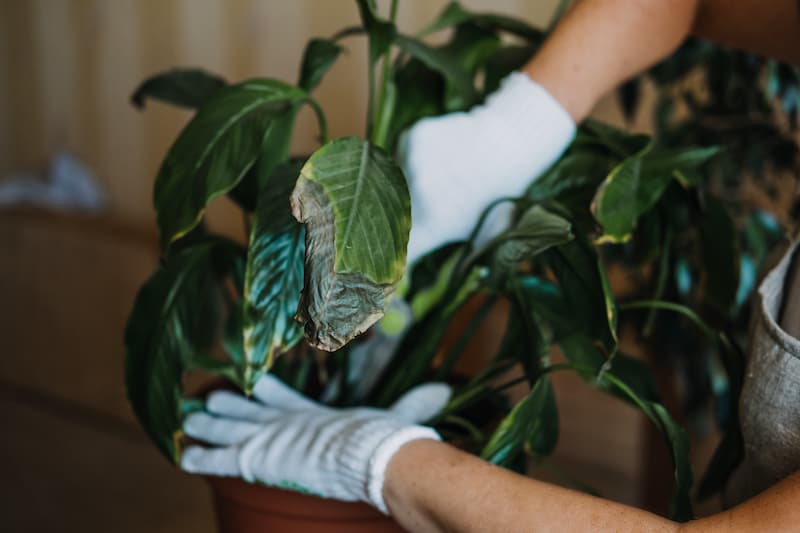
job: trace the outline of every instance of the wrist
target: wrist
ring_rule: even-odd
[[[407,426],[399,430],[393,432],[383,438],[370,457],[368,465],[368,473],[366,485],[366,495],[369,502],[385,514],[390,514],[384,498],[384,488],[386,480],[388,466],[400,450],[413,443],[422,442],[440,442],[441,438],[432,428],[421,426]]]

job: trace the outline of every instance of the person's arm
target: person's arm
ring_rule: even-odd
[[[538,53],[524,68],[524,72],[548,90],[565,108],[577,123],[585,118],[599,99],[625,80],[640,73],[670,54],[690,33],[725,45],[755,52],[777,59],[800,65],[800,2],[796,0],[773,0],[766,2],[759,0],[581,0],[570,9]]]
[[[790,531],[800,523],[800,474],[795,474],[756,497],[739,506],[710,517],[682,524],[672,522],[648,512],[528,478],[489,464],[442,442],[430,440],[417,440],[403,446],[389,462],[384,483],[383,496],[391,514],[401,525],[410,531],[425,533],[456,531],[464,533],[494,531],[590,531],[598,533],[611,532],[644,531],[656,533],[731,533],[755,531]]]
[[[700,0],[583,0],[576,3],[565,15],[539,51],[523,69],[526,74],[541,85],[560,102],[577,123],[585,118],[600,98],[627,79],[640,73],[675,50],[690,33]]]
[[[598,533],[609,532],[644,531],[655,533],[670,533],[679,531],[679,525],[651,513],[528,478],[493,465],[444,443],[431,440],[418,440],[402,446],[389,463],[384,484],[384,499],[392,516],[407,530],[422,533],[457,531],[461,533],[497,531],[509,532],[536,531],[590,531]]]

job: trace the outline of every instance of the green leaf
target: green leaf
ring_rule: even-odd
[[[444,105],[445,81],[443,76],[417,59],[412,58],[395,71],[392,82],[395,88],[396,98],[390,124],[387,147],[395,147],[400,133],[424,117],[440,115],[444,112]]]
[[[560,159],[543,174],[533,182],[526,193],[526,197],[539,201],[557,197],[563,193],[572,189],[599,185],[616,164],[616,159],[603,152],[584,150],[580,150],[568,153]]]
[[[240,181],[228,194],[239,206],[250,212],[255,211],[260,191],[278,166],[287,161],[295,122],[300,105],[293,105],[281,114],[275,117],[269,126],[263,140],[260,152],[256,161]]]
[[[191,109],[197,109],[203,105],[222,88],[226,85],[226,81],[222,78],[199,69],[173,69],[153,76],[144,81],[131,96],[131,101],[134,106],[142,110],[145,106],[146,99],[153,99]]]
[[[630,239],[640,217],[654,206],[664,193],[674,177],[682,178],[701,166],[718,152],[718,148],[663,150],[653,150],[649,147],[639,153],[626,159],[615,168],[611,172],[598,190],[592,203],[592,212],[605,231],[598,242],[624,242]]]
[[[258,378],[271,367],[276,356],[287,351],[302,338],[302,331],[293,318],[297,310],[303,283],[303,266],[305,229],[292,216],[289,206],[289,198],[300,164],[286,164],[274,173],[261,191],[250,238],[245,278],[243,317],[244,355],[245,355],[243,380],[246,392],[250,390]]]
[[[477,94],[474,87],[472,78],[467,70],[461,66],[455,58],[443,50],[431,47],[414,38],[398,34],[395,38],[395,44],[410,55],[419,60],[427,66],[443,75],[454,97],[444,103],[446,110],[463,109],[470,107],[477,101]]]
[[[544,40],[545,33],[532,27],[523,21],[502,15],[473,13],[463,8],[459,2],[453,1],[446,6],[445,10],[428,26],[420,32],[419,37],[468,22],[492,29],[506,32],[526,39],[533,42],[539,43]]]
[[[306,336],[312,345],[328,351],[336,350],[364,331],[383,315],[387,298],[403,275],[411,218],[409,191],[401,170],[384,151],[357,137],[347,137],[330,142],[315,152],[303,167],[291,198],[293,215],[306,226],[305,284],[297,319],[304,325]]]
[[[495,464],[510,466],[521,451],[539,459],[549,456],[555,448],[558,439],[559,429],[557,407],[548,376],[542,376],[535,384],[527,396],[516,405],[500,424],[481,453],[481,457]]]
[[[208,336],[202,329],[210,326],[196,311],[207,307],[210,299],[217,299],[218,267],[213,254],[230,250],[229,245],[222,246],[212,241],[190,247],[172,256],[145,284],[139,292],[125,330],[125,377],[127,394],[135,413],[146,431],[163,453],[174,462],[179,462],[178,440],[181,434],[182,373],[195,363],[201,353],[205,350]]]
[[[738,233],[731,217],[724,205],[717,197],[710,194],[705,196],[705,210],[700,222],[701,250],[703,270],[701,283],[705,300],[716,313],[723,317],[729,317],[735,305],[740,273],[740,258],[738,242]]]
[[[374,11],[374,7],[366,0],[357,0],[357,4],[361,15],[362,23],[368,34],[369,40],[369,49],[370,65],[374,65],[381,56],[387,52],[395,37],[396,31],[395,25],[377,17]]]
[[[547,261],[553,273],[558,280],[568,311],[573,318],[574,323],[578,324],[593,342],[599,343],[605,357],[609,357],[616,352],[617,344],[612,315],[608,312],[607,292],[604,287],[604,282],[597,253],[592,247],[580,240],[574,240],[570,242],[547,251]]]
[[[598,189],[591,206],[592,212],[603,229],[603,235],[598,239],[598,243],[612,242],[617,243],[625,242],[629,240],[640,216],[654,205],[666,189],[673,177],[671,172],[646,173],[643,164],[644,157],[640,154],[626,159],[611,171],[603,183]]]
[[[298,85],[307,91],[310,92],[318,86],[323,76],[333,65],[343,50],[344,49],[332,40],[326,39],[316,38],[309,41],[306,47],[303,57]]]
[[[282,114],[293,104],[307,99],[306,91],[275,80],[259,79],[223,88],[200,110],[182,132],[169,151],[156,178],[154,200],[163,248],[192,229],[199,221],[208,202],[235,187],[260,155],[264,138],[275,123],[273,119]]]
[[[444,52],[451,57],[474,79],[479,70],[483,68],[489,58],[501,46],[501,42],[495,31],[469,23],[458,25],[454,34],[450,41],[440,48]],[[448,79],[445,98],[445,102],[456,102],[460,100],[458,87],[454,86]]]
[[[573,143],[572,150],[589,146],[600,148],[620,159],[632,156],[644,150],[651,142],[650,137],[646,135],[629,133],[621,129],[588,118],[580,125]]]
[[[440,48],[452,57],[468,72],[474,75],[485,63],[488,58],[500,47],[501,41],[494,31],[479,26],[471,23],[465,23],[457,26],[454,34],[450,41]]]
[[[538,48],[538,45],[534,46],[530,45],[509,45],[498,49],[487,61],[485,71],[485,76],[483,92],[486,95],[490,94],[498,88],[502,80],[513,71],[519,69],[525,65],[533,56]]]
[[[570,222],[562,217],[548,211],[539,205],[534,205],[526,210],[511,229],[498,236],[497,240],[499,244],[494,252],[493,259],[495,267],[494,271],[509,271],[517,268],[520,262],[530,259],[537,254],[549,248],[566,242],[573,238]]]
[[[661,432],[670,450],[674,467],[673,474],[673,491],[670,507],[669,517],[674,520],[682,522],[690,520],[693,516],[690,497],[690,492],[693,481],[692,469],[689,457],[689,441],[685,430],[676,423],[663,406],[659,403],[644,399],[624,381],[610,372],[606,372],[600,378],[604,388],[617,389],[619,393],[624,395],[638,407],[656,426]]]

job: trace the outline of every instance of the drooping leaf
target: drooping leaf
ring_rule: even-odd
[[[307,45],[303,57],[298,85],[307,91],[310,92],[318,86],[323,76],[333,65],[341,53],[343,48],[332,40],[327,39],[313,38]]]
[[[533,205],[524,212],[513,228],[500,235],[496,240],[500,242],[493,255],[493,259],[496,271],[508,271],[516,268],[524,260],[529,259],[550,247],[565,243],[572,238],[570,222],[562,217],[548,211],[539,205]]]
[[[274,123],[273,119],[282,114],[293,104],[308,99],[304,90],[274,80],[258,79],[223,88],[208,101],[181,133],[169,151],[156,178],[154,200],[163,248],[190,230],[198,223],[208,202],[212,199],[231,190],[254,164],[261,152],[264,138]]]
[[[669,518],[682,522],[690,520],[693,516],[690,495],[693,479],[691,464],[689,457],[689,441],[685,430],[673,420],[663,405],[643,398],[620,378],[611,372],[605,372],[599,379],[604,383],[602,388],[611,389],[617,389],[619,393],[626,396],[653,422],[663,435],[671,453],[673,464],[673,491],[670,506]]]
[[[292,211],[296,219],[306,224],[305,282],[298,317],[311,344],[326,351],[334,351],[365,330],[383,315],[387,297],[403,275],[411,220],[409,192],[402,171],[383,150],[355,137],[347,137],[330,142],[315,152],[303,167],[291,198]]]
[[[288,200],[301,165],[286,164],[274,172],[261,191],[249,243],[243,303],[244,371],[243,381],[248,392],[260,376],[270,368],[275,358],[295,345],[302,336],[302,331],[294,319],[303,286],[303,262],[305,250],[305,229],[292,216]]]
[[[207,242],[190,247],[172,256],[145,284],[139,292],[125,330],[125,377],[127,394],[135,413],[146,431],[160,449],[171,461],[179,462],[178,440],[181,434],[181,415],[182,375],[184,370],[194,365],[198,357],[206,348],[207,335],[199,329],[210,327],[206,320],[199,319],[197,310],[205,308],[218,297],[217,277],[221,274],[214,253],[230,254],[230,245]]]
[[[395,44],[411,56],[419,60],[427,66],[443,75],[452,94],[451,98],[445,102],[445,110],[466,109],[477,101],[477,94],[474,87],[472,78],[467,70],[453,57],[441,49],[434,48],[414,38],[402,35],[397,35],[394,40]]]
[[[148,78],[140,85],[131,96],[131,101],[134,106],[140,109],[144,108],[147,99],[159,100],[164,102],[191,109],[198,109],[227,84],[223,78],[199,69],[173,69]]]
[[[548,376],[543,376],[536,382],[527,396],[517,404],[503,420],[481,453],[481,457],[495,464],[509,466],[520,453],[524,452],[538,459],[549,456],[555,448],[558,438],[559,428],[557,407]]]

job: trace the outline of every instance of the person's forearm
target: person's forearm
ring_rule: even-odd
[[[585,118],[601,97],[625,80],[641,72],[665,57],[679,46],[689,33],[697,10],[698,0],[581,0],[568,11],[537,54],[522,70],[549,91],[578,123]]]
[[[444,443],[431,440],[416,440],[402,447],[389,463],[384,486],[384,498],[393,517],[407,530],[416,532],[565,531],[622,532],[626,531],[679,532],[678,524],[644,511],[531,479],[490,464]]]

